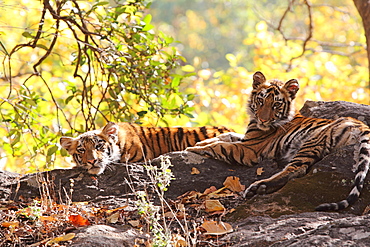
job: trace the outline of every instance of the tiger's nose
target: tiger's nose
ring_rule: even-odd
[[[269,120],[267,120],[260,118],[260,121],[263,123],[265,123]]]
[[[93,165],[95,164],[95,159],[91,159],[93,160],[87,160],[87,163]]]

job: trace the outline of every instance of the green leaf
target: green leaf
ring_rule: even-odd
[[[148,31],[154,28],[155,27],[151,24],[147,24],[147,26],[146,24],[142,30],[143,31]]]
[[[48,47],[44,46],[46,45],[41,44],[37,44],[36,47],[43,48],[41,49],[48,50]]]
[[[171,83],[171,86],[174,87],[178,87],[180,83],[180,77],[177,76],[176,78],[175,76]]]
[[[188,94],[187,96],[187,100],[190,101],[192,101],[195,97],[195,95],[193,94]]]
[[[185,72],[194,72],[195,70],[195,68],[191,65],[184,65],[186,66],[182,66],[182,70]]]
[[[137,112],[137,115],[141,117],[142,117],[148,112],[146,111],[139,111],[141,112]]]
[[[47,152],[47,156],[51,156],[52,155],[58,150],[58,146],[54,145],[55,146],[50,147]]]
[[[33,37],[30,32],[25,31],[25,32],[22,33],[22,36],[28,38],[33,38]]]
[[[65,103],[66,105],[75,97],[73,95],[69,96],[66,100],[65,98]]]
[[[63,149],[61,149],[60,152],[63,157],[70,155],[69,154],[67,150]]]
[[[19,132],[18,131],[15,135],[15,136],[11,141],[11,145],[12,147],[20,141],[21,136]]]
[[[100,2],[99,2],[93,5],[95,6],[93,7],[97,6],[101,6],[109,4],[109,1],[104,2],[104,1]]]
[[[151,14],[147,14],[143,19],[143,21],[146,25],[150,24],[152,19],[152,15]]]

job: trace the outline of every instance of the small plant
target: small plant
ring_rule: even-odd
[[[162,226],[161,221],[164,217],[161,213],[161,206],[155,206],[148,198],[146,192],[142,191],[138,191],[137,194],[138,199],[137,204],[138,208],[138,212],[146,221],[148,225],[152,238],[152,246],[167,246],[171,244],[171,240],[172,238],[171,233],[167,227]]]
[[[148,174],[151,179],[152,182],[153,180],[156,184],[155,188],[160,195],[163,196],[169,185],[171,180],[175,179],[172,172],[170,168],[172,165],[168,157],[166,156],[160,156],[161,161],[160,163],[160,167],[149,165],[145,166],[148,172]]]
[[[143,191],[136,192],[137,198],[138,213],[145,219],[149,227],[150,232],[152,236],[152,246],[168,246],[172,244],[172,235],[166,223],[164,214],[165,204],[167,204],[164,198],[164,193],[167,189],[170,184],[170,181],[174,179],[174,177],[170,168],[171,167],[171,163],[168,157],[162,155],[161,158],[160,167],[150,165],[146,165],[145,167],[150,178],[154,186],[156,193],[160,197],[161,206],[157,206],[152,203],[148,197],[147,193]]]
[[[34,200],[33,205],[31,205],[16,212],[17,217],[21,219],[26,219],[31,221],[35,221],[39,220],[42,215],[42,207],[40,206],[40,202],[36,200]]]

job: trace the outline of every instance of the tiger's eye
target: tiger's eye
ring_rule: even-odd
[[[98,148],[98,150],[103,148],[105,143],[105,141],[103,140],[99,140],[95,147],[97,150]]]
[[[281,106],[283,104],[280,102],[275,102],[273,106],[274,108],[275,109]]]

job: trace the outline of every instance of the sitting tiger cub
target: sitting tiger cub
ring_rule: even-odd
[[[69,152],[77,166],[81,166],[86,168],[90,174],[101,174],[109,163],[116,162],[142,162],[152,159],[168,152],[185,150],[188,147],[193,146],[197,143],[206,139],[215,137],[220,134],[233,131],[225,127],[213,127],[209,126],[199,127],[142,127],[138,125],[124,122],[118,123],[109,122],[102,130],[93,130],[84,133],[75,138],[69,137],[61,137],[60,142],[61,146]]]
[[[284,83],[278,80],[267,81],[264,75],[260,72],[256,72],[253,76],[253,87],[247,109],[250,116],[250,122],[244,136],[236,134],[224,134],[193,147],[187,148],[187,151],[209,156],[233,164],[240,164],[250,166],[257,164],[263,157],[287,162],[286,168],[269,178],[257,181],[251,184],[243,193],[243,197],[251,197],[257,194],[271,193],[280,189],[291,179],[304,176],[313,165],[335,149],[356,143],[358,150],[355,154],[356,166],[356,174],[353,187],[347,198],[337,203],[326,203],[320,205],[315,209],[319,211],[338,210],[343,209],[354,203],[358,198],[368,172],[370,159],[370,128],[360,121],[349,117],[344,117],[334,120],[311,118],[306,117],[294,112],[293,101],[299,88],[298,80],[292,79]]]

